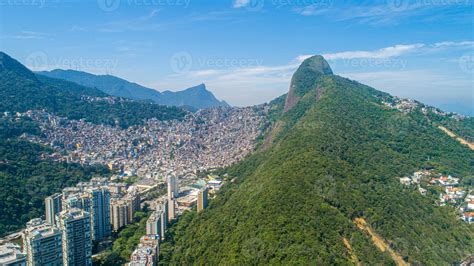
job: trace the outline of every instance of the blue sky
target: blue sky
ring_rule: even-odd
[[[124,0],[0,0],[0,49],[34,70],[46,70],[60,68],[81,70],[98,74],[112,74],[158,90],[179,90],[204,82],[216,96],[236,106],[245,106],[266,102],[288,91],[291,76],[301,61],[309,55],[322,54],[327,58],[335,73],[353,79],[398,96],[412,98],[447,110],[473,115],[474,97],[474,61],[473,0],[392,0],[370,1],[314,0]]]

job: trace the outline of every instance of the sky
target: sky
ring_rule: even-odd
[[[49,0],[0,0],[0,49],[33,70],[72,69],[99,74],[111,74],[159,90],[181,90],[202,83],[219,98],[235,106],[246,106],[267,102],[287,92],[292,75],[302,61],[310,55],[321,54],[327,59],[336,74],[352,79],[397,96],[411,98],[446,110],[474,116],[474,21],[473,0],[387,0],[375,1],[317,0]]]

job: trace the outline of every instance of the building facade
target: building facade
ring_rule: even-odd
[[[111,236],[110,203],[110,192],[105,188],[92,188],[88,189],[86,193],[89,194],[90,200],[90,205],[88,210],[85,210],[90,212],[91,218],[92,240],[96,241],[100,241],[105,239]]]
[[[197,211],[200,212],[206,208],[207,208],[208,204],[208,188],[206,187],[202,189],[201,189],[198,194],[197,205]]]
[[[57,214],[58,216],[62,209],[62,194],[60,193],[53,194],[55,195],[50,196],[45,199],[45,216],[46,222],[52,225],[54,225],[56,221],[56,216]]]
[[[179,195],[178,178],[174,176],[169,176],[167,179],[167,187],[168,199],[176,197]]]
[[[5,266],[26,266],[26,254],[22,252],[21,248],[19,245],[11,243],[7,243],[3,245],[0,245],[0,265]]]
[[[130,266],[154,266],[158,264],[159,248],[160,239],[158,235],[145,235],[140,238],[140,243],[137,248],[133,251],[129,265]]]
[[[88,266],[92,265],[92,239],[90,215],[89,213],[83,210],[74,208],[60,212],[58,223],[62,232],[63,265],[66,266],[81,265]]]
[[[27,265],[32,266],[46,265],[53,266],[58,266],[63,265],[62,240],[62,236],[61,231],[52,225],[41,220],[42,219],[36,218],[27,223],[27,227],[23,233],[23,246],[26,257]]]
[[[158,210],[154,212],[152,212],[152,213],[148,219],[146,225],[146,234],[149,235],[158,235],[161,237],[164,235],[166,227],[166,217],[163,210]]]
[[[129,216],[128,212],[129,208],[126,202],[121,199],[113,199],[111,202],[110,206],[110,210],[112,229],[115,233],[116,232],[121,228],[128,224]]]
[[[110,219],[112,226],[112,230],[115,232],[121,228],[128,224],[133,223],[136,212],[140,210],[140,197],[138,193],[133,191],[120,198],[115,198],[111,200],[110,205]]]

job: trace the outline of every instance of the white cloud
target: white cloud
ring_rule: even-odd
[[[327,60],[350,59],[357,59],[361,58],[372,59],[382,59],[401,56],[409,54],[420,53],[439,50],[442,49],[447,49],[470,48],[474,47],[474,41],[465,41],[457,42],[449,41],[447,42],[440,42],[432,44],[422,44],[422,43],[403,45],[405,44],[400,44],[392,46],[374,50],[364,51],[348,51],[333,53],[322,54]],[[297,58],[300,60],[309,57],[308,55],[302,55]]]
[[[153,9],[148,13],[141,16],[129,19],[109,22],[99,28],[99,32],[116,33],[127,31],[160,31],[166,28],[165,24],[156,23],[154,19],[161,9]]]
[[[74,25],[69,29],[69,31],[74,32],[81,32],[86,31],[86,28],[80,26]]]
[[[322,54],[328,60],[344,59],[365,58],[379,59],[388,58],[392,57],[399,56],[415,51],[425,46],[424,44],[412,44],[408,45],[398,45],[387,47],[381,49],[370,51],[349,51],[334,53]]]
[[[442,48],[459,47],[474,47],[474,41],[468,41],[456,42],[448,41],[446,42],[439,42],[432,45],[433,47],[438,48]]]
[[[209,69],[207,70],[203,70],[190,72],[189,75],[195,77],[202,77],[216,75],[223,72],[213,69]]]
[[[233,4],[233,7],[236,8],[241,8],[246,6],[250,4],[250,0],[235,0]]]
[[[308,58],[309,58],[314,55],[308,55],[304,54],[306,55],[301,55],[297,56],[295,60],[300,63],[307,59]]]
[[[298,14],[305,16],[322,16],[336,22],[351,21],[358,23],[371,25],[375,26],[400,24],[409,19],[411,23],[415,19],[421,22],[426,22],[436,20],[447,20],[458,23],[470,23],[472,19],[472,15],[468,11],[472,4],[472,0],[458,1],[411,1],[407,0],[401,1],[392,0],[390,1],[381,1],[383,4],[369,3],[366,1],[360,1],[360,3],[354,3],[351,1],[339,2],[337,6],[329,5],[323,5],[327,2],[334,3],[334,1],[319,1],[323,4],[313,4],[294,8],[293,11]],[[443,12],[443,9],[447,9],[455,6],[465,7],[465,11],[449,12]]]
[[[328,12],[329,10],[329,8],[324,8],[319,5],[315,4],[311,5],[309,5],[301,8],[295,9],[296,12],[304,16],[313,16],[323,14]]]
[[[199,83],[205,83],[219,97],[234,105],[240,106],[264,103],[287,92],[290,84],[291,77],[303,60],[313,56],[309,54],[300,54],[286,64],[270,66],[266,65],[248,66],[232,68],[208,68],[193,70],[181,75],[173,74],[162,80],[160,84],[152,84],[156,87],[181,89]],[[457,92],[452,94],[455,99],[458,91],[460,95],[470,95],[465,90],[470,88],[468,83],[473,82],[460,77],[454,82],[454,78],[447,75],[442,75],[422,69],[417,69],[409,71],[401,65],[397,70],[387,68],[391,71],[384,71],[383,65],[378,71],[371,70],[358,66],[359,72],[352,72],[357,68],[351,69],[351,65],[342,75],[375,87],[403,97],[414,97],[422,101],[429,103],[443,98],[447,89]],[[434,52],[444,49],[463,49],[472,47],[473,42],[469,41],[459,42],[440,42],[432,44],[400,44],[374,50],[360,51],[348,51],[323,54],[326,59],[331,60],[362,58],[381,60],[388,58],[394,58],[409,55],[417,55],[426,53],[427,51]],[[458,64],[456,60],[453,64]]]
[[[48,34],[40,32],[30,31],[24,31],[26,30],[22,31],[18,34],[10,36],[6,36],[15,39],[45,39],[50,37],[50,34]]]

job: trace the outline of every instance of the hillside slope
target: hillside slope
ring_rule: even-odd
[[[96,165],[92,166],[85,166],[55,161],[49,156],[54,152],[47,147],[32,143],[21,138],[22,134],[40,135],[41,131],[34,121],[24,117],[20,118],[13,116],[8,117],[0,117],[0,184],[1,188],[0,193],[0,236],[23,228],[26,222],[33,218],[44,216],[44,198],[52,194],[59,192],[62,188],[74,185],[79,182],[88,180],[92,177],[108,175],[109,171],[105,166]]]
[[[121,98],[113,97],[97,89],[82,86],[68,81],[36,75],[20,63],[4,53],[0,52],[0,112],[24,112],[28,110],[44,109],[51,113],[73,119],[85,119],[90,122],[121,126],[126,127],[143,123],[144,119],[156,118],[161,120],[182,119],[186,112],[176,107],[169,107],[142,101],[135,101]]]
[[[434,206],[431,196],[423,196],[415,189],[403,188],[396,177],[409,174],[424,167],[435,168],[441,172],[472,178],[472,151],[444,133],[418,111],[406,114],[386,107],[380,99],[389,95],[359,83],[333,75],[322,57],[317,56],[306,60],[294,74],[285,106],[278,102],[281,112],[261,149],[240,163],[226,170],[233,182],[229,183],[205,211],[199,214],[193,212],[185,214],[169,233],[170,241],[162,245],[162,264],[313,264],[317,265],[338,264],[395,264],[394,259],[402,259],[410,264],[445,265],[459,261],[474,250],[473,228],[458,220],[452,208]]]
[[[174,106],[187,106],[198,109],[213,107],[230,107],[225,101],[219,101],[211,92],[207,90],[204,84],[199,85],[185,90],[173,92],[171,91],[160,92],[156,90],[145,87],[111,75],[96,75],[80,71],[55,69],[57,70],[37,72],[41,75],[54,78],[67,80],[84,86],[96,88],[110,95],[138,100],[150,100],[161,105]]]

